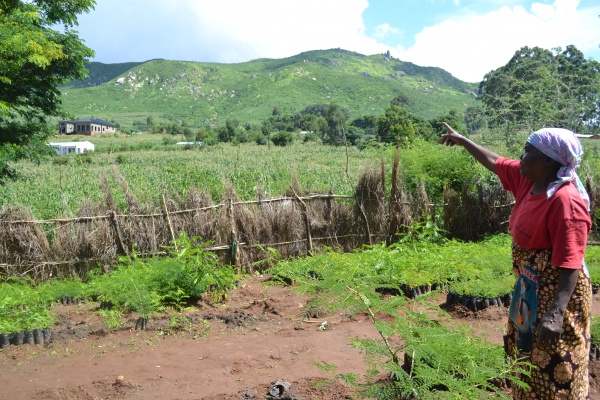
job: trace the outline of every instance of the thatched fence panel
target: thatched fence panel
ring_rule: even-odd
[[[514,198],[498,184],[484,185],[479,182],[466,182],[459,192],[446,187],[443,204],[432,204],[422,184],[411,193],[406,191],[398,173],[399,158],[395,157],[391,184],[386,194],[383,170],[367,169],[359,180],[352,196],[329,193],[311,194],[304,192],[296,185],[283,197],[267,198],[260,191],[257,200],[241,201],[233,189],[227,188],[219,204],[215,204],[209,193],[192,190],[184,199],[163,195],[160,206],[140,204],[122,179],[119,186],[125,195],[126,211],[121,210],[114,200],[105,177],[102,181],[105,198],[104,204],[82,203],[76,215],[41,221],[34,218],[29,211],[7,205],[0,209],[0,276],[29,276],[38,282],[54,277],[85,276],[90,269],[99,267],[108,272],[118,261],[119,255],[129,255],[133,248],[140,257],[166,255],[174,237],[185,231],[189,237],[199,237],[212,243],[209,248],[218,253],[221,260],[251,272],[267,256],[264,249],[270,247],[277,249],[283,258],[303,256],[319,251],[326,246],[349,252],[366,244],[397,241],[399,234],[407,232],[415,221],[442,217],[447,236],[469,240],[479,239],[487,232],[506,231]],[[595,208],[598,197],[596,186],[588,178],[587,182]]]

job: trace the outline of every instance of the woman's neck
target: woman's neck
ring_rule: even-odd
[[[541,179],[534,181],[533,180],[533,185],[531,190],[531,194],[534,195],[538,195],[546,192],[548,188],[549,185],[553,182],[557,180],[557,176],[556,173],[552,173]]]

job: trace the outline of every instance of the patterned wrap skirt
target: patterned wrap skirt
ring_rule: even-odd
[[[520,378],[529,385],[529,389],[513,388],[513,399],[541,399],[576,400],[589,399],[588,364],[589,360],[591,307],[592,295],[590,278],[586,268],[581,268],[574,292],[567,306],[560,340],[551,346],[537,346],[539,322],[552,304],[558,285],[560,269],[551,265],[552,249],[545,249],[532,251],[521,248],[513,242],[512,250],[513,260],[513,271],[518,280],[523,268],[527,266],[537,273],[538,284],[537,316],[533,329],[533,343],[530,354],[520,353],[517,348],[517,325],[509,318],[508,324],[508,351],[511,358],[515,355],[533,365],[529,377],[524,375]]]

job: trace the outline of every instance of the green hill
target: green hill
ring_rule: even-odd
[[[461,112],[467,107],[475,104],[476,84],[463,82],[440,68],[423,67],[391,58],[383,54],[368,56],[340,49],[305,52],[285,59],[261,59],[235,64],[154,60],[140,63],[107,64],[89,63],[90,79],[83,81],[73,82],[62,87],[64,107],[77,118],[93,117],[116,121],[124,127],[132,125],[134,121],[145,121],[146,116],[152,115],[155,121],[166,120],[182,120],[192,126],[221,125],[228,116],[236,117],[242,122],[256,123],[270,115],[275,105],[283,112],[293,114],[310,104],[335,102],[349,109],[352,118],[369,114],[380,115],[395,96],[402,93],[409,98],[408,111],[426,118],[432,118],[454,108]]]
[[[89,73],[89,77],[82,81],[73,81],[62,87],[63,89],[84,88],[100,85],[116,78],[120,75],[139,65],[144,64],[144,62],[132,62],[112,64],[106,64],[98,62],[90,62],[87,66]]]

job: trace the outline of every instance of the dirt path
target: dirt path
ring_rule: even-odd
[[[126,329],[106,334],[101,323],[89,309],[90,305],[59,306],[58,311],[62,316],[53,342],[45,346],[12,346],[0,352],[0,399],[48,399],[52,400],[81,399],[265,399],[269,389],[278,378],[293,383],[286,397],[295,400],[320,399],[346,399],[350,394],[344,386],[336,384],[317,391],[312,384],[320,378],[329,376],[310,363],[322,361],[338,365],[338,372],[364,373],[366,367],[359,352],[348,345],[350,337],[377,338],[377,333],[364,314],[352,319],[344,315],[329,316],[316,322],[299,322],[306,298],[290,288],[266,285],[258,278],[253,278],[231,293],[227,305],[194,310],[185,313],[200,331],[168,333],[169,318],[150,320],[147,331],[134,331],[135,319],[129,319]],[[488,309],[476,316],[460,308],[450,308],[450,312],[458,323],[467,323],[478,334],[487,335],[490,341],[501,344],[507,310],[498,308]],[[211,330],[207,337],[199,337],[203,327],[199,318],[209,313],[214,317],[209,322]],[[121,374],[125,379],[121,384],[115,384],[115,378]],[[328,321],[327,330],[318,330],[324,320]],[[600,316],[600,310],[594,302],[594,314]],[[600,372],[600,362],[594,362],[595,370]],[[438,304],[444,303],[444,296],[439,295]],[[600,373],[594,383],[596,388],[600,377]],[[591,399],[600,399],[600,395],[594,395]]]

